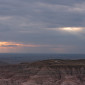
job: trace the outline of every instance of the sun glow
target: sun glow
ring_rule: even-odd
[[[76,27],[65,27],[60,29],[63,29],[61,30],[72,32],[79,32],[83,29],[82,28]]]
[[[25,44],[13,42],[6,42],[0,41],[0,48],[4,47],[8,48],[9,46],[9,48],[22,47],[39,47],[40,45],[29,44]]]
[[[72,31],[72,28],[68,28],[70,27],[66,28],[63,28],[63,30]]]

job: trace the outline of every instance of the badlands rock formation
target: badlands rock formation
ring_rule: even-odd
[[[32,63],[23,63],[16,65],[10,65],[0,66],[0,85],[85,85],[85,60],[42,60],[44,61],[40,61]]]

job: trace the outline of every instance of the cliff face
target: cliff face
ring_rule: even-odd
[[[31,63],[24,63],[16,65],[12,65],[0,66],[0,85],[85,85],[85,60],[44,60],[46,61],[42,61]]]

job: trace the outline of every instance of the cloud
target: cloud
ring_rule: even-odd
[[[0,16],[0,21],[4,20],[8,20],[12,18],[9,16]]]
[[[17,47],[17,45],[1,45],[0,47]]]
[[[13,42],[5,42],[1,41],[0,43],[0,47],[40,47],[40,45],[36,45],[28,44],[24,44]]]
[[[73,12],[77,13],[75,12],[80,13],[85,13],[85,8],[84,10],[85,6],[85,2],[81,3],[80,5],[80,3],[74,4],[73,7],[70,8],[69,11]]]
[[[9,26],[8,25],[0,24],[0,32],[7,32],[11,30]]]
[[[83,51],[84,47],[85,39],[84,40],[85,35],[85,9],[84,11],[85,5],[85,1],[83,0],[45,0],[4,0],[0,0],[0,41],[4,41],[10,43],[2,45],[2,48],[9,48],[13,47],[14,48],[21,47],[20,51],[18,52],[28,52],[26,51],[33,52],[41,52],[41,51],[45,52],[45,51],[50,53],[55,51],[52,49],[58,49],[60,45],[60,49],[64,49],[57,52],[63,51],[65,52],[68,51],[75,51],[74,48],[72,49],[69,48],[69,46],[75,47],[76,51],[81,52],[81,48],[80,50],[78,50],[78,46],[82,48]],[[73,29],[75,28],[82,29],[81,31],[75,31],[61,30],[65,28],[67,29],[69,27]],[[10,41],[12,42],[9,42]],[[35,49],[32,49],[33,48]],[[49,51],[46,51],[47,50]]]
[[[85,32],[85,27],[58,27],[60,28],[57,27],[55,28],[45,28],[45,30],[51,30],[56,31],[60,31],[67,32],[65,31],[72,33],[74,32],[77,33],[81,32]]]

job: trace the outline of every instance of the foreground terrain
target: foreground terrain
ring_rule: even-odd
[[[50,59],[52,60],[45,60],[32,63],[23,63],[15,65],[2,65],[1,63],[0,68],[0,85],[85,85],[85,60],[62,60],[52,59],[54,60]]]

